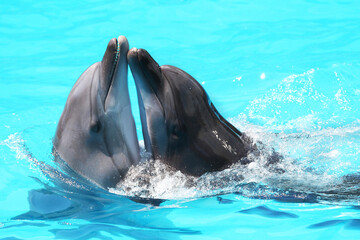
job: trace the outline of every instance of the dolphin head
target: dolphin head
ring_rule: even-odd
[[[129,47],[127,39],[122,36],[118,38],[111,39],[101,62],[98,62],[89,67],[79,78],[73,87],[69,95],[58,125],[53,141],[56,152],[70,167],[81,175],[104,188],[113,187],[118,183],[127,171],[129,167],[139,162],[139,148],[135,128],[134,120],[131,112],[127,81],[127,73],[128,69],[127,56]]]
[[[198,176],[206,172],[220,170],[246,157],[249,147],[243,138],[243,134],[224,119],[214,107],[205,91],[195,79],[181,69],[169,65],[159,66],[145,49],[131,49],[128,54],[128,60],[137,88],[143,134],[146,150],[152,153],[154,158],[160,159],[187,174]]]

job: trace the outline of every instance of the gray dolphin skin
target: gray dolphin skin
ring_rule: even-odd
[[[160,67],[145,49],[133,49],[128,52],[128,60],[137,88],[142,128],[146,150],[152,154],[155,159],[160,159],[170,165],[184,173],[196,176],[209,172],[222,170],[234,163],[240,162],[244,164],[249,163],[247,156],[250,150],[256,148],[249,138],[239,131],[222,117],[213,105],[205,91],[195,79],[181,69],[166,65]]]
[[[134,120],[131,111],[127,80],[128,68],[127,55],[129,48],[128,40],[123,36],[110,40],[102,61],[92,65],[82,74],[73,87],[69,95],[57,128],[53,143],[56,153],[76,172],[99,186],[103,188],[115,187],[126,173],[130,166],[138,164],[140,158],[139,149]]]

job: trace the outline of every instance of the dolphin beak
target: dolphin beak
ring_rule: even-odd
[[[136,165],[139,161],[139,148],[135,125],[131,110],[131,106],[128,88],[128,65],[127,56],[129,49],[129,44],[125,36],[119,36],[117,41],[115,59],[113,54],[114,46],[114,39],[109,42],[111,53],[109,59],[113,59],[113,72],[109,71],[110,77],[110,85],[105,100],[104,108],[106,116],[110,118],[117,126],[106,135],[109,136],[107,140],[108,143],[115,141],[113,145],[117,145],[116,141],[119,141],[112,131],[120,130],[122,150],[115,150],[111,152],[114,164],[118,166],[119,171],[126,172],[131,165]],[[126,148],[127,154],[127,158],[124,158],[123,153]],[[105,52],[104,58],[107,57]]]
[[[129,46],[127,39],[123,36],[120,36],[116,39],[112,39],[109,43],[103,59],[101,63],[101,73],[105,76],[100,80],[105,87],[103,89],[105,93],[104,102],[104,111],[108,122],[107,125],[115,124],[116,125],[106,129],[105,137],[107,144],[114,146],[109,151],[113,161],[121,175],[124,175],[125,173],[131,165],[136,165],[139,161],[139,147],[136,132],[135,123],[132,114],[128,86],[128,64],[127,57]]]
[[[119,107],[122,99],[126,99],[128,89],[127,84],[127,75],[128,71],[127,54],[129,49],[129,45],[127,39],[123,36],[119,36],[118,39],[114,38],[109,41],[108,45],[102,60],[100,63],[101,67],[100,76],[100,83],[99,91],[100,99],[104,107],[105,112],[109,108],[114,109],[112,108]],[[125,93],[125,96],[122,94]]]
[[[119,36],[118,39],[115,39],[116,43],[116,51],[114,55],[114,38],[109,43],[111,50],[108,57],[106,56],[108,51],[105,52],[104,58],[112,60],[112,70],[108,71],[108,76],[109,80],[107,81],[108,89],[107,94],[104,101],[105,111],[121,110],[125,106],[129,106],[130,102],[129,103],[128,83],[127,79],[128,73],[128,66],[127,57],[129,46],[127,39],[123,36]],[[105,62],[106,67],[111,64]],[[102,63],[105,61],[103,59]]]
[[[146,50],[133,48],[129,52],[127,56],[128,61],[138,89],[139,91],[140,89],[141,97],[148,100],[149,94],[154,95],[160,97],[162,86],[163,88],[162,74],[161,70],[158,64],[150,55]]]
[[[129,51],[128,55],[128,59],[131,69],[135,69],[140,70],[146,79],[149,84],[149,85],[153,90],[155,92],[159,91],[159,88],[161,88],[163,83],[162,84],[161,78],[162,80],[162,75],[161,70],[159,65],[151,56],[146,50],[133,48]]]
[[[118,59],[118,42],[116,38],[114,38],[109,41],[107,48],[105,52],[102,60],[100,63],[100,69],[101,69],[100,73],[99,92],[102,104],[104,105],[105,104],[105,100],[110,88],[116,66]]]
[[[163,85],[161,69],[157,63],[146,50],[133,48],[128,53],[127,57],[131,71],[135,81],[137,91],[142,128],[146,151],[153,154],[150,139],[151,132],[156,130],[152,123],[156,122],[164,125],[165,117],[164,109],[160,100]]]

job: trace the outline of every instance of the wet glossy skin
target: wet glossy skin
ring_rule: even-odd
[[[137,86],[142,126],[146,150],[153,154],[154,159],[160,159],[183,172],[190,175],[199,176],[206,172],[221,170],[238,161],[248,163],[246,157],[249,151],[255,148],[251,141],[228,122],[218,113],[205,91],[197,81],[181,69],[165,65],[160,67],[147,51],[142,49],[131,49],[128,54],[128,61]]]
[[[63,112],[59,121],[54,141],[54,148],[59,156],[75,171],[89,180],[104,188],[114,187],[126,173],[130,166],[137,164],[139,161],[139,148],[135,129],[135,125],[131,111],[128,90],[127,76],[128,66],[126,57],[128,52],[129,45],[125,37],[122,36],[117,39],[110,40],[107,49],[101,62],[98,62],[89,67],[80,77],[73,87],[69,95]]]

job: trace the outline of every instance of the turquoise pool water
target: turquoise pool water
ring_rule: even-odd
[[[278,239],[360,239],[360,179],[359,175],[360,129],[360,2],[356,0],[339,1],[299,0],[289,2],[279,1],[126,1],[115,2],[95,1],[19,1],[0,2],[0,239]],[[285,156],[283,166],[285,173],[269,173],[258,164],[246,169],[236,166],[222,172],[195,178],[187,177],[178,172],[162,171],[167,167],[156,161],[147,161],[133,170],[120,186],[107,192],[84,184],[68,176],[53,162],[51,141],[70,89],[82,72],[93,63],[101,59],[109,39],[125,34],[130,43],[130,47],[146,48],[160,64],[171,64],[183,69],[195,77],[204,87],[218,110],[238,128],[264,144],[263,156],[272,147]],[[139,137],[141,130],[134,81],[129,75],[131,99]],[[147,171],[149,185],[141,185],[139,179]],[[152,205],[133,198],[151,199]]]

